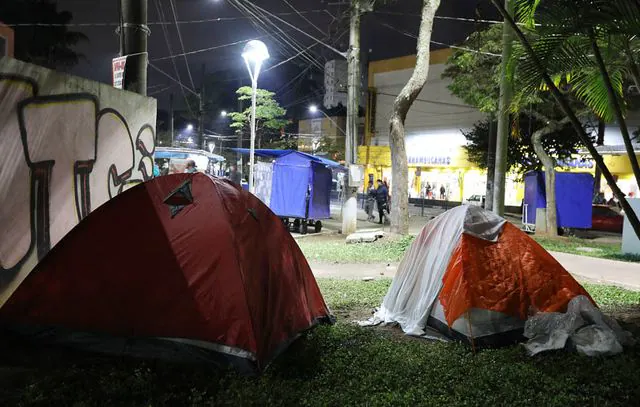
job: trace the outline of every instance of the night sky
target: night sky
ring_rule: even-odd
[[[111,59],[118,54],[118,39],[115,30],[118,19],[118,1],[58,0],[59,9],[72,11],[75,23],[114,23],[108,26],[72,27],[88,36],[89,41],[76,49],[87,57],[71,72],[81,76],[104,82],[111,82]],[[179,21],[204,20],[218,18],[235,18],[227,21],[179,24],[186,52],[223,45],[264,35],[255,28],[248,19],[225,0],[174,0]],[[415,40],[399,31],[417,34],[421,0],[402,0],[385,7],[378,7],[376,12],[363,16],[362,39],[363,60],[377,60],[415,53]],[[348,19],[335,20],[329,15],[338,16],[345,13],[347,7],[338,5],[339,0],[287,0],[297,11],[307,11],[304,16],[325,33],[331,28],[333,33],[331,42],[340,50],[346,50],[348,43]],[[207,72],[229,71],[227,77],[248,81],[248,75],[240,56],[242,43],[188,56],[188,61],[195,86],[199,86],[203,62]],[[170,59],[155,61],[153,60],[182,53],[175,25],[166,25],[172,52],[169,52],[161,25],[150,24],[152,32],[149,41],[149,57],[153,64],[175,77],[175,72]],[[486,19],[497,15],[488,0],[443,1],[437,15],[472,18],[479,16]],[[447,44],[458,44],[480,25],[471,22],[435,20],[433,40]],[[254,3],[315,36],[322,37],[321,33],[309,23],[294,13],[285,0],[255,0]],[[281,88],[307,65],[298,58],[261,76],[261,87],[273,90]],[[165,106],[169,93],[174,93],[178,102],[181,97],[180,88],[172,81],[149,68],[149,94],[159,99],[161,106]],[[161,21],[157,6],[164,11],[165,21],[174,22],[169,0],[149,0],[149,23]],[[289,58],[298,52],[287,46],[279,48],[273,38],[262,38],[270,49],[272,56],[268,63],[272,65]],[[310,52],[322,66],[326,60],[341,58],[334,53],[318,44]],[[314,41],[281,23],[277,24],[304,47],[310,46]],[[191,87],[183,56],[175,59],[181,81]],[[317,69],[309,72],[313,79],[322,82],[322,72]],[[237,80],[230,83],[230,88],[237,87]],[[397,30],[386,27],[382,23],[389,24]],[[434,44],[434,48],[442,47]]]

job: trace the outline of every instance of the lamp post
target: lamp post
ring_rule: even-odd
[[[249,191],[255,194],[254,181],[254,161],[255,149],[256,127],[256,105],[257,87],[258,79],[263,62],[269,58],[268,50],[266,46],[263,42],[256,40],[251,40],[245,46],[242,55],[250,75],[252,83],[252,104],[250,128],[251,130],[249,168]]]

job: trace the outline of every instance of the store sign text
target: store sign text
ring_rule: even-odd
[[[593,160],[585,160],[577,158],[569,160],[558,160],[557,162],[558,166],[567,168],[590,169],[594,168],[595,165]]]
[[[435,165],[451,165],[452,160],[451,157],[445,156],[408,156],[408,163],[411,164]]]

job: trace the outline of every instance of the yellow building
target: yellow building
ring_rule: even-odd
[[[466,140],[461,131],[471,129],[474,123],[486,119],[485,115],[452,95],[448,88],[450,81],[441,77],[451,52],[450,48],[431,52],[431,62],[428,81],[411,108],[405,122],[405,139],[409,170],[409,189],[411,197],[418,197],[431,190],[434,198],[439,199],[441,187],[446,189],[446,199],[453,201],[463,201],[474,195],[484,195],[486,190],[486,171],[481,170],[469,162],[465,148]],[[358,150],[358,163],[365,166],[369,179],[386,179],[389,183],[393,182],[391,174],[391,156],[388,139],[390,113],[395,99],[412,74],[416,59],[415,55],[371,62],[368,71],[368,97],[364,143]],[[638,187],[634,182],[628,156],[604,149],[605,160],[613,174],[617,177],[623,192],[638,195]],[[511,206],[519,206],[524,196],[524,185],[516,180],[516,174],[507,176],[505,203]],[[583,163],[582,159],[564,164],[565,170],[595,172],[595,166]],[[606,144],[621,144],[619,133],[614,126],[607,128]],[[640,117],[636,120],[640,126]]]

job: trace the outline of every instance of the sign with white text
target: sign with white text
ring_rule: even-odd
[[[115,58],[112,61],[113,86],[118,89],[123,89],[124,81],[124,77],[126,64],[127,56]]]

